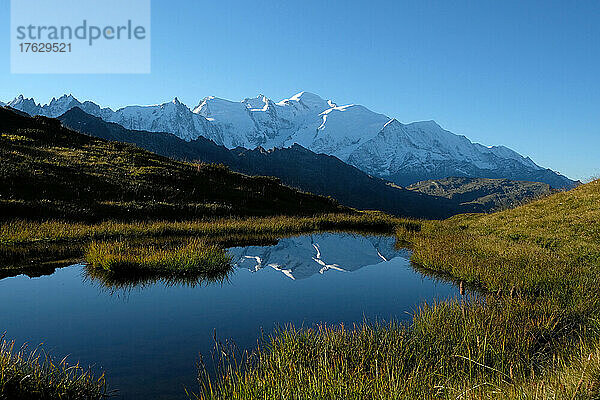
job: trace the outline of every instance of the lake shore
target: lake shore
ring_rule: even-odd
[[[600,268],[600,237],[597,221],[600,217],[600,180],[567,192],[559,193],[518,208],[493,214],[462,215],[443,221],[414,221],[391,218],[382,214],[327,216],[315,218],[270,218],[188,223],[159,223],[144,225],[106,223],[95,225],[54,223],[14,224],[0,229],[4,243],[79,242],[125,236],[132,238],[143,237],[144,230],[153,238],[175,233],[213,238],[214,243],[226,243],[227,236],[272,238],[322,230],[381,230],[395,233],[399,242],[410,247],[415,268],[447,276],[470,287],[475,287],[486,296],[482,301],[466,302],[461,299],[423,305],[408,324],[365,324],[351,328],[341,326],[306,328],[285,328],[262,340],[259,348],[244,358],[224,351],[218,371],[199,370],[199,390],[195,397],[204,399],[286,397],[302,399],[321,398],[485,398],[521,399],[554,398],[590,399],[599,394],[600,356],[598,341],[600,308],[597,291]]]
[[[554,398],[585,399],[595,398],[600,391],[599,312],[600,233],[597,222],[600,217],[600,180],[566,192],[560,193],[515,209],[489,215],[462,215],[443,221],[422,222],[419,230],[397,229],[398,238],[411,246],[416,267],[443,274],[476,287],[486,293],[485,302],[466,303],[453,301],[422,307],[410,325],[365,325],[349,329],[343,327],[296,329],[286,329],[266,339],[246,363],[233,363],[231,354],[223,360],[225,366],[215,380],[206,370],[200,369],[201,392],[197,397],[202,399],[251,398],[264,395],[297,398],[433,398],[467,398],[539,399]]]

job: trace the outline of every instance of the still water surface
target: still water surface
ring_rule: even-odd
[[[420,274],[410,267],[408,250],[396,249],[393,237],[334,233],[321,233],[282,239],[274,246],[249,246],[228,249],[236,267],[226,281],[197,286],[152,284],[125,290],[112,290],[87,276],[83,266],[78,265],[57,270],[53,275],[36,278],[22,276],[0,280],[0,331],[18,343],[43,344],[46,351],[59,358],[69,354],[69,360],[92,366],[98,371],[105,371],[110,387],[119,389],[120,399],[185,399],[184,387],[195,390],[196,362],[200,353],[209,358],[215,329],[220,339],[231,339],[241,348],[253,348],[262,330],[268,333],[278,326],[289,324],[308,327],[320,323],[351,325],[365,320],[408,320],[416,307],[423,303],[458,296],[458,290],[455,286]]]

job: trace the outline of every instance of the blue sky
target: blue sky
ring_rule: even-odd
[[[152,0],[152,74],[141,75],[11,75],[9,56],[9,1],[1,0],[0,26],[4,27],[0,40],[0,50],[6,55],[0,64],[0,100],[7,101],[21,93],[45,102],[66,92],[112,107],[134,104],[155,104],[176,97],[193,108],[207,94],[237,100],[262,94],[279,101],[303,89],[341,103],[357,103],[405,122],[434,119],[445,128],[484,144],[503,144],[531,157],[538,163],[579,180],[600,174],[600,45],[600,1],[559,2],[543,1],[370,1],[214,1]]]

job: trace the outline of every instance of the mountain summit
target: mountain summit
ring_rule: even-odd
[[[289,147],[296,143],[314,152],[335,156],[371,175],[386,179],[403,186],[424,180],[445,178],[451,176],[487,178],[501,178],[542,182],[557,188],[572,188],[575,182],[549,169],[542,168],[529,159],[504,146],[483,146],[446,130],[433,121],[427,121],[405,124],[356,104],[341,106],[310,92],[301,92],[289,98],[276,102],[262,95],[236,102],[212,96],[205,98],[192,110],[177,99],[163,104],[147,106],[129,106],[113,111],[88,101],[83,103],[69,95],[54,99],[50,104],[42,105],[21,95],[10,102],[9,106],[32,115],[58,117],[73,107],[78,107],[87,113],[121,125],[129,129],[171,133],[189,142],[202,136],[231,149],[241,147],[252,149],[260,146],[266,149]]]

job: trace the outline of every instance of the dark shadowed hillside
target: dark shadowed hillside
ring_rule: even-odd
[[[222,166],[189,164],[157,155],[128,144],[103,140],[80,134],[61,125],[60,121],[43,117],[28,117],[6,108],[0,108],[0,214],[4,217],[22,217],[37,218],[58,217],[95,220],[109,218],[132,219],[173,218],[179,219],[218,215],[236,215],[311,214],[344,210],[333,200],[297,191],[282,185],[276,178],[250,177],[236,173]]]
[[[343,204],[361,209],[378,209],[398,215],[425,218],[444,218],[459,213],[480,211],[479,205],[460,205],[456,201],[407,190],[384,180],[369,175],[333,156],[315,153],[299,145],[294,145],[289,148],[266,150],[260,148],[252,150],[242,149],[234,149],[238,156],[235,169],[254,175],[267,175],[279,177],[284,183],[314,193],[332,196]]]

